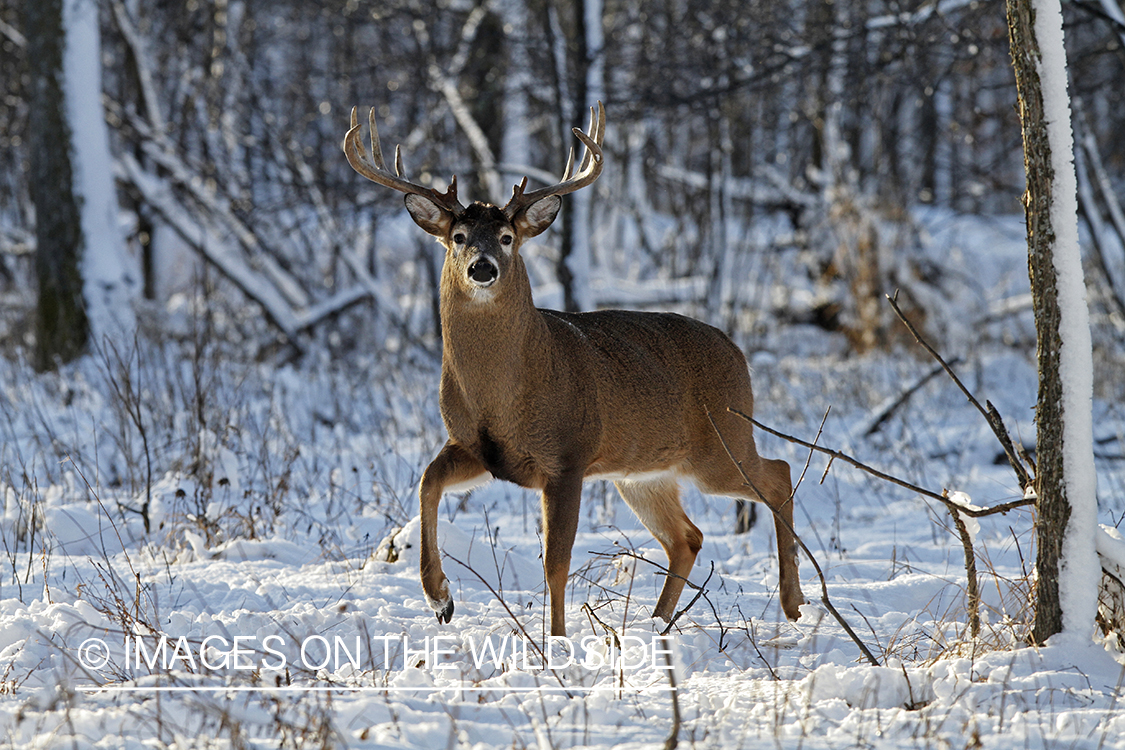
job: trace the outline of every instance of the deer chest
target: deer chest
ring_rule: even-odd
[[[473,451],[476,456],[494,477],[526,488],[540,488],[543,484],[544,473],[532,454],[514,443],[495,434],[486,426],[480,426]]]

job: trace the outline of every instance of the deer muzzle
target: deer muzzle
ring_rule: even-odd
[[[467,270],[469,279],[475,284],[481,287],[486,287],[494,283],[499,274],[499,269],[493,260],[487,256],[481,255],[471,262]]]

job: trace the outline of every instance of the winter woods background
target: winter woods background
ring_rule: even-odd
[[[562,219],[524,251],[540,306],[575,309],[615,306],[682,311],[728,330],[752,361],[759,418],[790,433],[844,449],[919,485],[989,506],[1023,497],[987,426],[918,348],[884,299],[888,292],[982,398],[997,404],[1021,449],[1034,454],[1035,344],[1022,211],[1025,172],[1004,8],[988,2],[553,2],[134,2],[67,0],[98,23],[64,22],[80,70],[101,61],[100,94],[64,116],[80,148],[67,150],[35,103],[51,32],[29,22],[43,3],[0,4],[0,454],[0,709],[11,744],[117,728],[136,745],[208,732],[237,746],[259,737],[425,747],[469,743],[609,744],[625,725],[649,743],[666,737],[670,709],[664,696],[504,703],[506,688],[526,686],[520,669],[462,669],[461,684],[496,689],[458,702],[411,696],[220,700],[75,698],[75,684],[266,685],[273,675],[152,673],[116,656],[100,672],[75,669],[74,649],[83,639],[165,635],[262,634],[440,633],[422,599],[409,541],[419,472],[444,439],[437,408],[437,247],[406,218],[400,197],[355,175],[339,150],[351,106],[375,107],[385,149],[401,143],[408,175],[443,187],[455,172],[464,197],[500,201],[520,178],[554,179],[593,101],[607,104],[606,170],[594,186],[566,200]],[[1114,689],[1120,675],[1090,655],[1027,650],[1035,519],[1027,508],[967,525],[982,584],[979,634],[967,626],[968,583],[954,522],[943,506],[763,434],[763,453],[810,469],[797,495],[797,527],[828,572],[833,595],[885,667],[856,667],[857,649],[830,624],[779,622],[768,522],[736,538],[730,502],[687,494],[686,507],[708,537],[693,579],[708,595],[677,624],[685,734],[713,742],[819,738],[827,745],[945,746],[980,737],[997,747],[1088,741],[1121,748],[1125,730]],[[1080,226],[1094,342],[1094,446],[1101,523],[1112,528],[1125,516],[1125,144],[1125,17],[1115,0],[1063,3],[1076,147]],[[539,569],[534,496],[497,485],[443,502],[444,549],[488,579],[457,579],[458,632],[472,636],[539,627],[543,582],[518,576]],[[108,197],[119,222],[85,232],[83,272],[104,312],[76,350],[40,354],[37,195],[60,196],[34,169],[33,149],[51,149],[103,183],[73,203],[77,213]],[[655,546],[603,485],[588,487],[573,579],[572,625],[588,634],[645,627],[659,574],[629,554],[659,558]],[[443,676],[364,668],[286,674],[292,686],[444,686]],[[1121,649],[1124,559],[1108,531],[1098,538],[1108,603],[1098,612],[1108,645]]]
[[[583,125],[589,103],[604,98],[609,114],[609,169],[590,200],[571,201],[562,225],[540,244],[534,268],[545,306],[682,305],[759,345],[779,324],[812,324],[843,333],[855,351],[884,345],[898,332],[881,295],[900,287],[912,310],[941,333],[940,299],[961,268],[934,268],[917,257],[919,206],[980,214],[1013,213],[1022,190],[1022,157],[1004,18],[986,2],[841,4],[821,3],[579,3],[182,3],[100,3],[105,104],[138,289],[150,314],[165,310],[173,294],[205,291],[211,311],[224,310],[225,332],[256,347],[320,340],[335,348],[379,347],[388,330],[432,334],[433,252],[420,237],[390,230],[402,216],[398,199],[362,182],[339,155],[350,106],[376,106],[387,142],[402,144],[410,173],[443,184],[455,172],[468,196],[498,201],[523,174],[560,171],[573,124]],[[1120,315],[1124,296],[1118,232],[1103,200],[1115,190],[1094,172],[1118,173],[1125,116],[1120,25],[1109,18],[1108,5],[1067,3],[1071,72],[1089,192],[1083,212],[1099,229],[1091,254],[1100,310]],[[6,336],[11,345],[27,345],[33,217],[28,190],[28,48],[16,3],[3,7],[2,201]]]

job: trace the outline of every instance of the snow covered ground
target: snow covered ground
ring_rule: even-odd
[[[984,603],[980,638],[968,636],[962,549],[945,508],[844,465],[813,456],[797,493],[797,529],[823,568],[831,600],[880,663],[873,667],[824,608],[812,564],[802,559],[803,588],[812,601],[797,624],[780,617],[771,522],[763,514],[750,535],[733,536],[733,503],[687,491],[684,505],[707,537],[681,606],[699,596],[668,632],[648,617],[660,587],[663,553],[606,483],[588,484],[567,603],[569,641],[547,642],[536,496],[500,482],[443,502],[441,536],[456,607],[452,624],[440,625],[425,604],[418,579],[415,492],[420,472],[444,439],[436,404],[438,361],[409,347],[339,364],[310,356],[298,369],[246,365],[207,342],[90,357],[55,377],[36,377],[23,365],[0,362],[0,549],[0,725],[3,744],[15,747],[660,747],[672,731],[674,678],[682,743],[703,747],[899,747],[1080,748],[1125,747],[1122,659],[1090,639],[1059,640],[1039,649],[1025,647],[1033,540],[1029,509],[983,519],[974,539]],[[819,441],[925,488],[965,492],[980,507],[1010,501],[1021,493],[986,425],[947,378],[934,378],[877,426],[873,417],[933,365],[914,351],[847,358],[818,352],[804,333],[751,353],[760,421],[811,441],[831,406]],[[1034,441],[1035,367],[1026,343],[1029,313],[997,315],[1026,282],[1020,224],[936,216],[925,218],[931,243],[953,268],[959,256],[979,261],[951,298],[944,326],[969,388],[996,404],[1017,440]],[[1121,403],[1095,401],[1101,523],[1115,526],[1125,514]],[[806,466],[807,451],[762,435],[762,454],[789,460],[796,478]]]

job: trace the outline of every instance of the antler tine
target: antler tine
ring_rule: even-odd
[[[569,180],[573,176],[574,158],[574,150],[572,146],[568,151],[568,156],[565,168],[564,167],[562,179],[564,181]]]
[[[577,172],[573,173],[574,161],[574,151],[570,150],[565,171],[559,183],[532,191],[528,193],[524,191],[527,180],[526,176],[513,192],[513,197],[503,209],[507,216],[513,217],[536,201],[554,195],[564,195],[580,189],[594,182],[600,174],[604,163],[602,148],[605,130],[605,113],[603,104],[599,101],[596,110],[592,106],[590,122],[586,133],[575,127],[572,132],[587,149]]]
[[[395,174],[387,168],[382,152],[376,124],[374,107],[369,110],[369,122],[372,155],[369,157],[362,141],[357,114],[357,108],[353,107],[351,114],[351,126],[344,139],[343,149],[350,165],[361,175],[372,181],[403,193],[421,195],[431,199],[442,208],[455,214],[459,214],[465,210],[457,199],[456,182],[454,177],[445,193],[412,182],[404,177],[400,146],[395,147]]]
[[[595,139],[600,145],[604,132],[604,109],[599,101],[598,105],[602,120],[599,120],[595,111],[594,107],[590,107],[590,112],[589,123],[586,132],[595,137]],[[585,171],[589,166],[589,162],[592,157],[592,153],[588,147],[582,161],[579,171]],[[601,126],[602,134],[598,133],[599,122],[602,122]],[[575,130],[575,135],[578,136],[579,131]]]
[[[385,170],[385,162],[382,153],[380,139],[378,133],[375,115],[375,107],[369,108],[369,122],[371,147],[374,165],[378,168]],[[353,127],[355,127],[355,120],[354,113],[355,109],[353,106]]]

